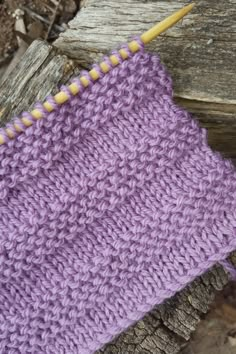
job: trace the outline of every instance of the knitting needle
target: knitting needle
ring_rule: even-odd
[[[150,42],[162,33],[168,29],[173,26],[192,10],[196,3],[191,3],[178,11],[161,22],[157,24],[146,32],[142,34],[140,38],[145,45]],[[64,92],[60,92],[54,97],[56,102],[59,104],[63,103],[68,100],[68,96]],[[128,44],[129,49],[134,53],[140,49],[139,45],[137,41],[134,40]],[[99,78],[99,74],[96,69],[92,69],[89,74],[93,80],[97,80]],[[109,58],[113,66],[120,64],[116,56],[116,55],[111,55]],[[110,68],[107,63],[103,62],[99,64],[103,72],[108,72]],[[78,94],[78,88],[74,83],[69,86],[70,91],[74,94]],[[123,59],[128,59],[128,54],[125,49],[120,49],[119,53]],[[88,86],[90,81],[85,77],[81,77],[80,79],[83,85],[84,86]],[[48,107],[49,109],[52,107]]]
[[[195,4],[191,3],[178,11],[172,15],[162,21],[141,35],[140,39],[145,45],[151,41],[171,27],[173,26],[185,16],[192,10]],[[54,99],[57,104],[62,104],[69,100],[69,95],[65,92],[61,91],[54,96]],[[13,138],[15,135],[14,129],[18,132],[22,132],[22,129],[16,122],[13,124],[14,130],[9,127],[5,129],[6,133],[9,138]],[[141,49],[137,41],[134,40],[128,43],[129,50],[134,53]],[[73,83],[68,86],[69,91],[74,95],[79,94],[79,87],[77,83]],[[43,113],[39,109],[35,109],[31,111],[32,117],[37,120],[43,118]],[[100,76],[99,72],[94,68],[88,72],[88,73],[93,81],[96,81]],[[106,62],[102,62],[99,64],[102,72],[106,73],[110,71],[110,66]],[[120,63],[116,55],[112,55],[109,58],[112,66],[116,66]],[[130,57],[124,47],[118,51],[120,55],[124,60]],[[54,107],[47,100],[43,104],[44,108],[49,112],[53,111]],[[29,126],[33,124],[32,120],[31,120],[26,117],[22,117],[21,120],[25,126]],[[85,87],[89,86],[90,82],[84,75],[80,79],[81,84]],[[5,142],[4,136],[0,134],[0,145]]]

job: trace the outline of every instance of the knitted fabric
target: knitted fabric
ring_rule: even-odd
[[[223,261],[236,246],[236,173],[232,164],[210,149],[206,141],[206,133],[190,115],[173,102],[171,81],[158,57],[141,51],[122,63],[61,106],[55,106],[55,110],[36,122],[16,138],[0,146],[0,231],[0,354],[28,353],[45,354],[85,354],[92,353],[140,318],[155,305],[170,297],[217,262]]]

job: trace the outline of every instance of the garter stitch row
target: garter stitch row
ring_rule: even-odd
[[[140,318],[155,305],[170,297],[217,262],[223,261],[236,246],[236,173],[232,164],[210,149],[206,141],[206,133],[190,115],[173,103],[171,79],[157,57],[140,50],[80,93],[29,127],[17,137],[0,146],[0,337],[0,354],[87,354],[92,353]]]

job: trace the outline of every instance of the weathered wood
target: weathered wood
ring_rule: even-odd
[[[79,67],[70,59],[67,56],[59,54],[58,50],[42,41],[38,40],[32,43],[20,62],[7,78],[0,85],[0,124],[3,125],[12,118],[11,117],[20,113],[33,107],[34,103],[39,100],[43,100],[48,94],[57,92],[59,86],[79,71]]]
[[[210,145],[215,149],[223,152],[225,156],[235,158],[236,152],[236,23],[236,0],[228,0],[221,2],[214,0],[196,1],[197,6],[183,21],[172,28],[165,34],[157,39],[147,46],[148,50],[159,54],[163,62],[168,68],[173,80],[175,96],[181,104],[195,114],[199,118],[202,125],[208,128]],[[140,34],[154,24],[187,3],[183,1],[133,0],[83,0],[82,9],[70,23],[69,28],[55,43],[56,46],[85,66],[98,59],[104,54],[134,34]]]
[[[159,53],[163,61],[169,69],[174,80],[176,95],[183,98],[205,101],[236,104],[235,90],[236,84],[236,62],[235,58],[236,42],[236,0],[228,0],[221,2],[214,0],[195,1],[197,5],[193,10],[183,21],[172,28],[165,34],[154,41],[147,48]],[[146,1],[134,0],[88,0],[83,2],[83,7],[74,19],[70,22],[68,30],[62,34],[55,44],[71,57],[75,58],[85,64],[99,58],[101,54],[113,48],[117,43],[126,41],[132,34],[140,34],[154,24],[185,5],[187,1],[150,0]]]
[[[196,280],[185,289],[171,299],[160,305],[136,324],[109,344],[102,350],[98,351],[97,354],[176,354],[184,346],[199,322],[202,314],[207,312],[208,308],[214,298],[216,290],[221,290],[228,281],[228,277],[222,268],[217,266],[210,272]]]
[[[180,24],[149,46],[150,50],[160,53],[163,62],[168,66],[174,81],[176,101],[196,115],[203,126],[208,129],[210,145],[226,155],[236,159],[236,142],[235,51],[236,29],[235,25],[236,9],[236,0],[227,0],[223,4],[213,0],[197,1],[199,7]],[[31,108],[36,100],[42,100],[50,93],[55,93],[59,85],[68,81],[72,75],[78,74],[80,66],[87,66],[120,42],[126,41],[130,34],[140,33],[154,23],[183,6],[183,1],[125,0],[120,1],[110,0],[84,0],[82,4],[82,9],[71,23],[69,28],[56,43],[56,48],[41,41],[35,41],[29,48],[20,62],[7,79],[0,86],[0,119],[2,125],[14,115]],[[207,311],[216,291],[221,290],[228,281],[228,276],[219,265],[195,281],[172,299],[159,306],[143,319],[99,352],[107,354],[117,353],[122,354],[175,354],[184,345],[199,322],[202,314]]]
[[[209,144],[214,150],[219,151],[225,156],[231,158],[235,163],[236,159],[236,105],[232,104],[227,104],[201,101],[184,99],[177,97],[175,99],[178,104],[184,107],[193,114],[195,118],[199,120],[200,124],[207,129],[208,135],[208,140]]]

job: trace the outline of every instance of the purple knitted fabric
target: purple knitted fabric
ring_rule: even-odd
[[[210,149],[206,141],[206,133],[188,113],[173,103],[171,80],[156,55],[146,54],[143,50],[122,63],[77,95],[35,123],[16,138],[0,146],[0,231],[0,354],[28,353],[41,354],[85,354],[92,353],[140,318],[155,305],[170,297],[199,275],[218,262],[224,260],[231,251],[236,248],[236,173],[232,164]]]

